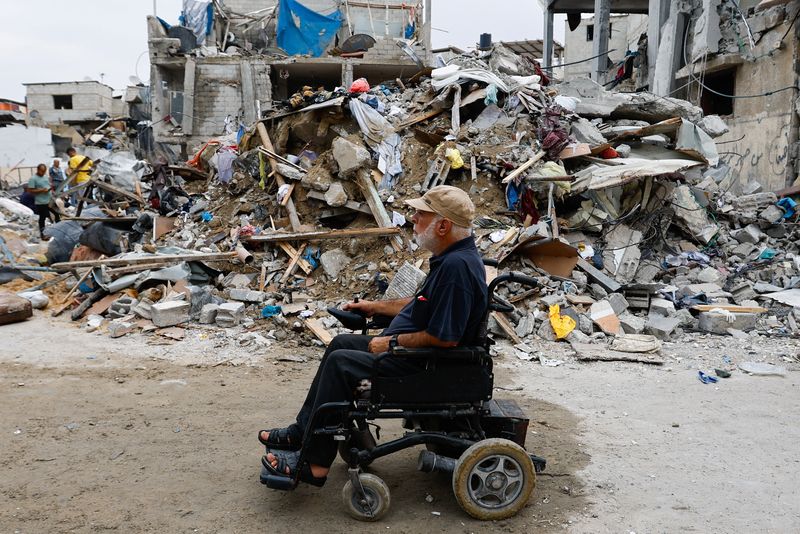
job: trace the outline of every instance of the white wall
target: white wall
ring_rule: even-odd
[[[52,135],[50,130],[45,128],[27,127],[20,125],[13,125],[0,128],[0,167],[7,168],[19,164],[24,167],[35,166],[40,163],[44,163],[49,166],[54,158],[54,148],[52,144]]]
[[[608,53],[613,62],[619,61],[624,57],[627,50],[636,50],[640,34],[647,31],[647,15],[613,15],[610,20],[612,28],[608,49],[616,51]],[[594,41],[586,41],[587,25],[594,25],[594,17],[582,19],[579,27],[572,32],[565,21],[565,63],[579,61],[594,56],[593,47]],[[570,65],[564,68],[564,79],[586,78],[590,76],[592,61],[586,61],[575,65]],[[613,72],[609,77],[613,78]]]

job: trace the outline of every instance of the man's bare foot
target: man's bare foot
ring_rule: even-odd
[[[329,468],[312,464],[309,465],[312,475],[316,478],[322,478],[326,477],[329,471]],[[271,453],[267,453],[267,460],[273,468],[277,468],[278,464],[278,457]],[[288,466],[285,470],[286,475],[290,474]]]

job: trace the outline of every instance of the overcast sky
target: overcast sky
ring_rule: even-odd
[[[92,79],[100,80],[118,90],[128,85],[130,76],[138,75],[145,83],[149,80],[146,16],[153,13],[153,0],[36,0],[12,1],[2,1],[3,28],[0,32],[0,97],[24,102],[25,94],[23,83]],[[505,40],[538,39],[543,37],[542,13],[537,0],[433,0],[433,47],[442,47],[452,44],[464,49],[474,47],[481,33],[491,33],[494,41]],[[158,15],[171,23],[176,23],[182,4],[182,0],[156,0]],[[555,39],[563,44],[564,18],[556,18]]]

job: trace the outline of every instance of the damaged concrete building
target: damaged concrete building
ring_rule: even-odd
[[[26,88],[26,99],[28,110],[28,121],[29,125],[44,126],[61,124],[78,125],[89,123],[99,123],[113,115],[113,88],[98,81],[73,81],[64,82],[31,83],[23,84]]]
[[[379,5],[361,2],[330,0],[309,0],[300,4],[293,0],[227,0],[223,2],[185,2],[181,26],[170,26],[155,17],[148,17],[148,39],[151,68],[153,133],[156,142],[170,145],[184,154],[211,137],[235,130],[240,123],[250,124],[272,108],[274,101],[285,100],[305,86],[330,90],[364,77],[372,84],[414,74],[432,58],[430,42],[430,1],[414,3],[388,0]],[[309,24],[316,25],[313,34],[320,37],[313,43],[307,43]],[[292,32],[306,37],[294,39]]]
[[[584,0],[580,1],[546,0],[545,43],[552,42],[553,14],[567,14],[569,29],[587,31],[580,15],[594,13],[592,47],[588,61],[590,78],[601,84],[609,82],[616,74],[616,67],[609,68],[609,43],[612,26],[611,13],[647,15],[647,29],[636,49],[629,46],[628,52],[639,52],[636,64],[637,89],[646,88],[657,95],[683,98],[702,108],[705,115],[718,115],[725,122],[715,126],[728,131],[717,139],[723,161],[730,169],[728,177],[718,185],[735,193],[752,192],[757,190],[778,191],[795,184],[800,170],[800,143],[796,105],[799,69],[797,16],[800,11],[800,2],[787,0],[745,0],[738,2],[727,0],[692,0],[681,2],[669,2],[665,0]],[[568,44],[566,52],[568,60],[575,56]]]

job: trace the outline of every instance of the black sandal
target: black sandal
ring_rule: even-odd
[[[277,467],[273,467],[266,456],[262,457],[261,463],[269,473],[274,476],[279,476],[287,478],[294,478],[297,473],[297,465],[300,454],[299,452],[285,452],[281,454],[273,454],[277,460]],[[318,487],[322,487],[327,480],[327,476],[323,477],[315,477],[311,471],[310,466],[307,462],[304,462],[299,472],[298,480],[305,483]],[[286,472],[288,467],[289,473]]]
[[[302,435],[296,429],[296,425],[290,425],[289,427],[281,428],[275,428],[268,430],[260,430],[258,434],[258,439],[260,443],[269,449],[296,451],[301,448]],[[268,432],[269,436],[266,440],[261,437],[263,432]]]

